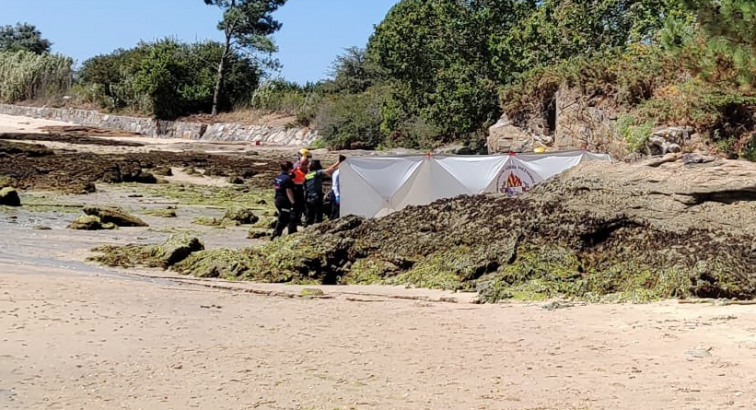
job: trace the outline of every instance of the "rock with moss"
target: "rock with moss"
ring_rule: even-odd
[[[259,217],[255,215],[253,210],[248,208],[231,208],[226,211],[224,218],[225,219],[236,222],[242,225],[253,225],[259,221]]]
[[[74,230],[110,230],[118,228],[114,223],[105,223],[97,216],[87,215],[83,215],[78,217],[75,221],[68,225],[68,228]]]
[[[148,209],[142,212],[147,215],[166,218],[177,218],[177,208],[173,206],[168,206],[170,207],[164,208]]]
[[[204,250],[204,246],[198,238],[187,236],[171,236],[164,244],[154,245],[140,245],[134,244],[123,246],[105,246],[92,250],[101,254],[88,260],[112,267],[121,267],[125,268],[142,267],[166,269],[184,260],[192,254]]]
[[[20,197],[16,189],[9,187],[4,188],[0,189],[0,205],[8,206],[13,207],[17,207],[21,206],[21,202]]]
[[[129,214],[121,208],[115,207],[86,207],[82,210],[86,215],[99,217],[98,218],[105,224],[111,223],[120,227],[147,227],[147,224],[139,218]]]

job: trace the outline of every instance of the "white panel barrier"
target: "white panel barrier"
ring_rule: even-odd
[[[412,205],[426,205],[440,199],[494,192],[518,195],[531,189],[536,185],[585,161],[611,161],[611,156],[603,154],[595,154],[583,151],[570,151],[544,154],[521,154],[478,156],[411,156],[389,157],[359,157],[349,158],[340,166],[341,215],[356,215],[370,218],[384,216]]]

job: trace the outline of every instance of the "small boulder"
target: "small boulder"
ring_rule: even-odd
[[[8,187],[0,189],[0,205],[10,206],[13,207],[17,207],[21,206],[20,198],[18,192],[13,188]]]
[[[117,226],[124,227],[146,227],[149,225],[140,219],[125,212],[123,209],[115,207],[85,207],[83,211],[86,215],[99,217],[103,224],[111,223]]]
[[[228,178],[228,182],[231,184],[238,185],[244,184],[244,180],[242,177],[238,176],[233,176]]]
[[[153,174],[146,172],[143,171],[139,173],[134,177],[134,182],[146,184],[156,184],[158,181],[156,177]]]
[[[162,246],[164,252],[162,257],[165,267],[169,267],[184,260],[191,254],[205,249],[203,243],[198,238],[185,236],[181,237],[174,237],[169,238]]]
[[[224,219],[230,220],[238,223],[244,225],[249,225],[257,223],[259,221],[259,217],[254,214],[252,209],[244,208],[231,208],[233,209],[228,209],[224,217]]]
[[[73,222],[69,224],[68,228],[74,230],[108,230],[115,229],[116,225],[112,223],[103,223],[99,217],[90,215],[83,215],[85,216],[80,216]]]

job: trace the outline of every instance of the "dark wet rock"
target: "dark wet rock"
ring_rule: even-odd
[[[0,205],[8,206],[13,207],[17,207],[21,206],[21,202],[20,197],[16,189],[10,187],[0,188]]]

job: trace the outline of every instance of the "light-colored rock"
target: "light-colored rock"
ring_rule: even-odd
[[[533,137],[530,133],[515,125],[504,115],[498,122],[489,128],[489,135],[487,139],[488,153],[522,152],[526,149],[528,145],[532,146],[533,142]]]
[[[691,136],[695,134],[695,130],[691,127],[674,127],[663,127],[654,129],[646,144],[649,153],[653,155],[664,155],[668,153],[677,153],[682,152],[682,148],[691,140]]]

